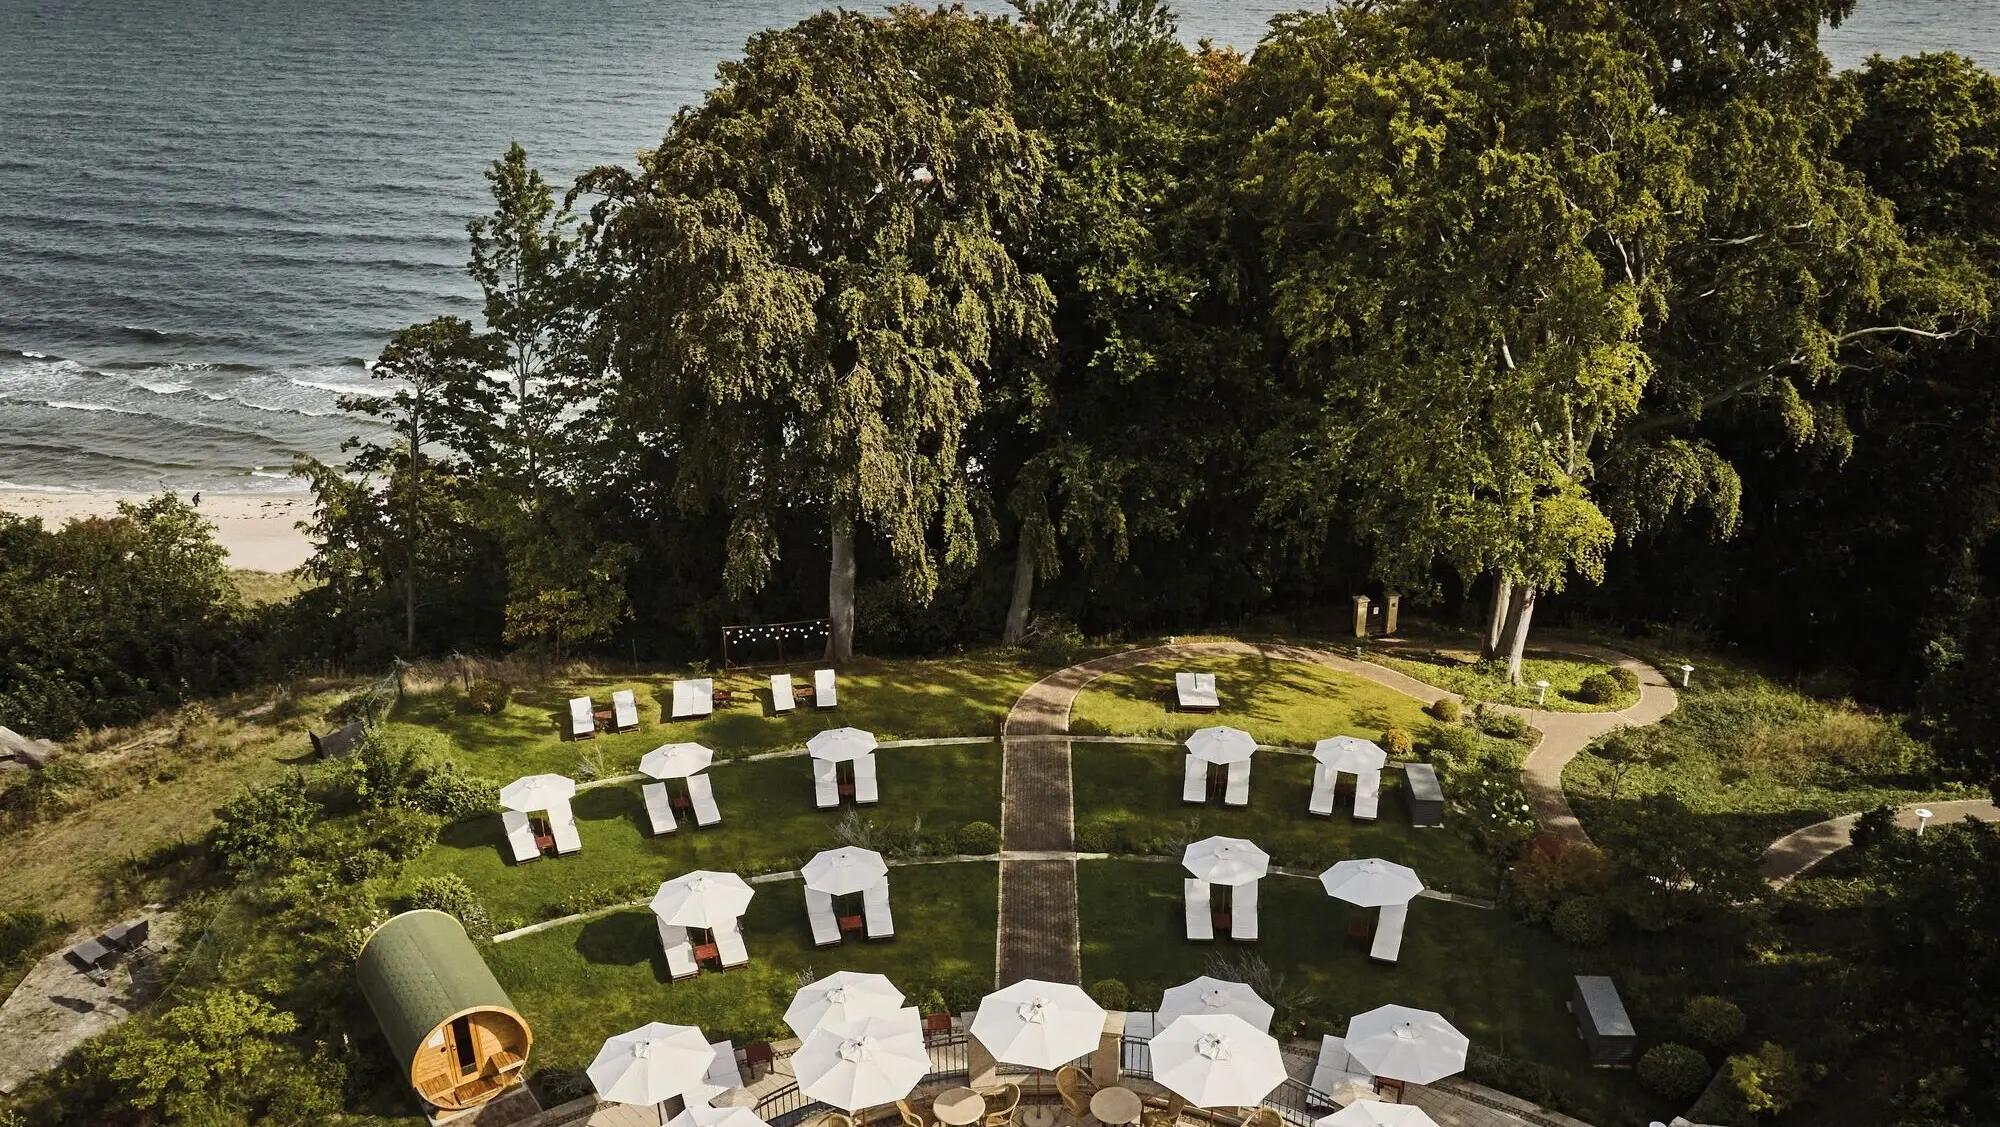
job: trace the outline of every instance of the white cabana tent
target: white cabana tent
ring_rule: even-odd
[[[1203,762],[1225,765],[1249,760],[1256,750],[1256,740],[1247,732],[1227,725],[1198,729],[1183,742],[1188,754]]]
[[[1423,890],[1424,886],[1412,869],[1378,858],[1340,861],[1321,874],[1321,882],[1329,895],[1363,907],[1377,907],[1406,904]]]
[[[1417,1084],[1427,1084],[1464,1070],[1469,1049],[1469,1039],[1438,1013],[1391,1004],[1351,1017],[1344,1043],[1353,1059],[1374,1074]]]
[[[1377,1100],[1365,1100],[1352,1103],[1338,1112],[1315,1121],[1313,1127],[1438,1127],[1435,1121],[1420,1108],[1413,1105],[1388,1103]]]
[[[929,1073],[931,1065],[917,1008],[905,1008],[888,1014],[874,1015],[846,1022],[822,1024],[806,1037],[790,1060],[801,1094],[849,1112],[902,1099]]]
[[[754,894],[754,889],[738,875],[733,873],[698,870],[662,883],[651,903],[651,907],[661,921],[670,925],[707,929],[727,928],[743,915]]]
[[[806,888],[836,896],[861,893],[887,879],[887,865],[882,853],[854,846],[843,846],[816,854],[800,869]]]
[[[1232,1014],[1188,1015],[1176,1018],[1149,1042],[1155,1081],[1186,1099],[1191,1105],[1203,1108],[1255,1106],[1288,1078],[1277,1040]]]
[[[807,750],[813,758],[834,762],[849,761],[874,753],[878,745],[876,738],[872,733],[851,727],[842,727],[823,731],[816,734],[807,741]]]
[[[576,784],[572,779],[558,774],[537,774],[520,778],[500,789],[499,798],[501,805],[507,809],[524,813],[560,809],[566,810],[576,791]]]
[[[1183,863],[1187,871],[1196,878],[1214,884],[1237,886],[1255,882],[1267,874],[1270,860],[1268,853],[1246,839],[1221,836],[1215,836],[1189,844],[1184,852]]]
[[[639,768],[641,772],[655,779],[685,778],[707,769],[713,762],[714,752],[699,743],[676,743],[664,745],[646,753],[640,761]]]
[[[1078,986],[1026,978],[984,997],[969,1030],[997,1061],[1052,1071],[1097,1049],[1103,1034],[1105,1011]]]
[[[1188,982],[1169,988],[1164,992],[1157,1019],[1159,1027],[1163,1029],[1179,1016],[1233,1014],[1258,1030],[1268,1031],[1276,1009],[1244,983],[1202,976]]]
[[[716,1053],[699,1028],[655,1022],[607,1039],[586,1072],[600,1098],[610,1102],[654,1106],[702,1086]]]
[[[872,973],[839,971],[819,979],[800,989],[785,1012],[784,1021],[802,1039],[824,1023],[841,1024],[867,1017],[892,1014],[903,1008],[904,995],[885,975]]]

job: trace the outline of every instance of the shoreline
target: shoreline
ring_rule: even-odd
[[[310,556],[313,545],[294,523],[311,518],[313,497],[306,492],[230,493],[201,491],[199,511],[214,527],[216,540],[227,551],[229,568],[274,573],[294,570]],[[120,502],[140,503],[158,494],[66,491],[43,491],[13,489],[0,491],[0,511],[40,518],[46,526],[57,527],[79,518],[114,516]],[[195,495],[189,491],[182,491],[184,498]]]

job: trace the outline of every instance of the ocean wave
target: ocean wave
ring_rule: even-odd
[[[121,359],[98,362],[94,367],[106,371],[150,371],[159,370],[183,372],[261,373],[272,370],[264,365],[239,362],[166,362],[155,360]]]
[[[46,400],[40,406],[61,410],[73,410],[89,412],[106,412],[124,415],[141,416],[149,414],[147,412],[98,403],[87,403],[53,400]]]
[[[0,359],[10,358],[40,361],[61,358],[52,358],[47,353],[29,350],[0,349]]]

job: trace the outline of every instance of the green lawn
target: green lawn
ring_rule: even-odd
[[[1343,734],[1374,738],[1386,727],[1399,726],[1414,733],[1429,722],[1417,701],[1389,688],[1318,665],[1250,655],[1209,655],[1147,665],[1094,680],[1078,695],[1071,716],[1070,731],[1081,734],[1153,735],[1178,739],[1204,726],[1227,725],[1247,730],[1262,743],[1310,747],[1320,739]],[[1165,696],[1178,672],[1214,672],[1222,708],[1212,715],[1168,711]]]
[[[488,963],[536,1033],[533,1062],[537,1069],[578,1068],[588,1063],[606,1037],[653,1020],[697,1025],[714,1039],[757,1040],[787,1035],[781,1017],[801,979],[844,969],[887,973],[907,994],[947,979],[971,977],[990,982],[994,972],[997,865],[975,862],[897,867],[890,876],[897,938],[879,943],[853,939],[835,948],[813,948],[799,882],[761,884],[744,920],[750,965],[672,983],[667,978],[653,914],[644,910],[626,911],[495,945],[487,950]]]
[[[601,757],[610,775],[631,772],[644,752],[668,742],[701,742],[725,757],[800,746],[817,731],[844,726],[863,728],[886,740],[920,737],[994,735],[1012,702],[1039,674],[996,656],[975,654],[934,661],[856,658],[839,672],[839,707],[824,712],[805,706],[783,717],[770,714],[767,672],[717,676],[717,687],[734,689],[737,702],[700,721],[663,722],[675,675],[663,674],[634,678],[599,678],[573,684],[553,684],[518,693],[504,713],[493,717],[468,711],[456,686],[407,697],[396,708],[391,722],[418,725],[450,736],[466,766],[501,781],[539,772],[575,773],[580,756]],[[560,738],[569,698],[589,694],[600,709],[609,709],[611,694],[622,688],[636,691],[642,724],[638,731],[573,742]],[[798,684],[810,686],[813,664],[804,662],[792,670]]]
[[[1504,662],[1480,662],[1477,651],[1445,645],[1433,650],[1371,650],[1365,657],[1376,663],[1464,697],[1550,711],[1567,712],[1615,711],[1630,707],[1638,698],[1638,693],[1622,693],[1610,703],[1595,704],[1576,699],[1583,679],[1610,668],[1605,662],[1549,650],[1531,651],[1523,658],[1521,687],[1506,680]],[[1534,683],[1546,679],[1551,685],[1542,703],[1536,703]]]
[[[499,929],[564,913],[555,909],[564,899],[588,888],[631,892],[618,900],[648,897],[659,882],[695,868],[711,868],[749,875],[792,868],[817,851],[836,845],[834,828],[854,807],[831,811],[815,810],[808,758],[798,756],[718,765],[710,770],[722,821],[719,826],[698,830],[684,813],[678,831],[662,838],[651,837],[639,781],[582,790],[573,802],[582,841],[581,853],[514,866],[506,858],[499,814],[480,815],[446,828],[438,845],[406,868],[406,881],[441,872],[456,872],[472,886]],[[954,830],[973,820],[999,824],[1000,750],[997,743],[879,751],[881,802],[858,815],[878,827],[907,830],[920,819],[925,831]]]

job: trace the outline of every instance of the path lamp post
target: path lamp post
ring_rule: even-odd
[[[1545,703],[1547,690],[1550,686],[1550,682],[1546,680],[1539,680],[1535,682],[1536,693],[1535,704],[1540,705]]]
[[[1694,668],[1692,664],[1683,663],[1679,666],[1682,676],[1681,687],[1687,688]]]
[[[1919,807],[1913,812],[1918,820],[1917,834],[1921,837],[1928,822],[1935,815],[1930,809]]]

